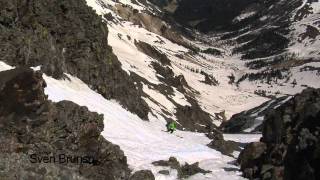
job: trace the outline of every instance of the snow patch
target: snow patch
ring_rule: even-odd
[[[233,22],[238,22],[248,18],[256,14],[256,12],[254,11],[250,11],[252,12],[246,12],[241,14],[234,19]]]

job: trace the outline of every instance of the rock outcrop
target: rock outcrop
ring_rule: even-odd
[[[312,89],[310,88],[305,90],[275,110],[269,112],[266,116],[266,120],[263,124],[263,136],[260,143],[254,143],[247,146],[238,159],[245,177],[253,179],[255,178],[268,179],[282,179],[287,180],[291,179],[302,180],[306,179],[315,180],[320,178],[320,168],[319,170],[320,155],[319,151],[320,147],[320,89]]]
[[[241,147],[240,149],[241,144],[237,142],[228,140],[227,141],[222,138],[223,139],[215,139],[208,144],[208,148],[209,147],[218,151],[225,155],[232,156],[234,151],[241,151]]]
[[[155,180],[155,178],[153,174],[150,170],[140,170],[142,171],[138,171],[133,174],[130,178],[129,180]]]
[[[45,82],[42,78],[42,73],[34,71],[28,68],[16,68],[18,69],[0,72],[0,175],[1,179],[42,179],[47,178],[93,180],[106,179],[111,180],[128,179],[130,174],[126,158],[123,152],[118,146],[114,145],[103,138],[100,134],[103,130],[103,116],[96,113],[89,112],[86,107],[81,107],[71,102],[65,101],[54,103],[48,100],[44,92]]]
[[[135,41],[134,43],[138,50],[151,57],[154,59],[158,60],[161,64],[165,66],[166,65],[171,65],[171,62],[166,55],[160,52],[153,46],[145,42],[139,41],[140,42]]]
[[[15,0],[11,1],[0,1],[0,61],[3,61],[13,66],[27,66],[31,67],[40,66],[44,73],[55,78],[63,78],[64,73],[68,73],[79,78],[106,98],[118,100],[125,108],[136,114],[143,119],[147,119],[150,109],[141,97],[142,92],[135,86],[131,78],[126,72],[121,69],[121,65],[108,43],[108,31],[106,23],[102,22],[102,18],[97,15],[92,9],[88,7],[85,0],[71,0],[67,1],[51,0],[27,0],[20,1]]]
[[[209,173],[212,171],[207,171],[200,168],[198,162],[190,165],[190,164],[187,163],[184,165],[182,167],[175,157],[170,157],[168,161],[162,160],[151,163],[156,166],[164,166],[169,167],[173,169],[177,170],[178,174],[178,178],[181,179],[187,178],[198,173],[202,173],[204,174]]]

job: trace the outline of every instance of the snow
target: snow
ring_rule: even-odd
[[[154,167],[151,163],[158,160],[165,160],[172,156],[176,157],[182,163],[187,162],[189,163],[200,162],[200,167],[214,172],[206,175],[196,175],[197,180],[206,179],[241,179],[239,171],[225,171],[224,168],[238,168],[230,164],[227,164],[235,160],[230,157],[222,155],[221,153],[209,148],[206,146],[210,141],[204,134],[178,131],[173,134],[169,134],[165,131],[165,119],[156,119],[150,115],[150,122],[143,121],[137,116],[125,110],[116,102],[107,100],[92,90],[80,80],[69,75],[70,80],[56,80],[45,75],[43,76],[47,84],[45,91],[48,95],[49,99],[55,102],[66,100],[72,101],[80,105],[88,107],[90,111],[98,112],[103,114],[105,127],[102,135],[108,140],[120,146],[124,152],[128,159],[128,163],[133,170],[150,169],[156,175],[156,179],[169,179],[171,178],[158,174],[159,167]],[[171,179],[177,176],[173,173]],[[194,179],[195,177],[190,178]]]
[[[150,121],[143,121],[137,116],[124,109],[115,100],[107,100],[97,93],[76,77],[66,74],[70,80],[57,80],[45,75],[43,77],[48,85],[45,91],[51,101],[58,102],[64,100],[68,100],[80,105],[88,107],[90,111],[98,112],[104,115],[104,123],[105,127],[102,135],[109,141],[120,146],[127,157],[129,166],[134,171],[145,169],[150,169],[155,175],[157,180],[177,179],[177,171],[164,167],[155,167],[151,163],[158,160],[165,160],[174,155],[182,164],[186,162],[190,163],[199,162],[199,167],[213,172],[205,175],[199,173],[189,178],[190,180],[215,179],[224,179],[228,180],[243,179],[238,167],[232,165],[234,158],[226,156],[206,146],[210,141],[204,134],[179,131],[169,135],[165,130],[166,121],[163,116],[163,110],[175,114],[175,105],[163,94],[143,83],[143,91],[151,97],[144,99],[152,110],[154,115],[149,114]],[[145,29],[126,21],[121,21],[117,23],[108,22],[109,35],[108,42],[121,63],[123,69],[129,74],[133,71],[153,85],[159,84],[158,75],[150,64],[156,60],[139,51],[134,44],[134,40],[141,41],[148,43],[167,55],[172,63],[170,67],[176,75],[183,75],[192,89],[198,92],[195,96],[202,108],[212,115],[225,109],[227,118],[237,113],[259,105],[269,99],[254,94],[253,91],[259,89],[266,90],[272,93],[279,91],[283,94],[294,94],[302,91],[305,87],[299,86],[303,84],[314,87],[320,87],[320,77],[314,72],[300,71],[300,68],[307,66],[319,67],[320,62],[313,62],[291,69],[292,78],[297,80],[298,85],[294,87],[289,83],[282,82],[283,86],[275,84],[268,85],[264,83],[244,81],[239,87],[228,84],[228,76],[235,73],[236,79],[245,73],[254,72],[244,66],[244,62],[239,60],[236,55],[219,58],[207,54],[195,55],[186,54],[189,50]],[[309,39],[299,42],[296,38],[294,42],[287,50],[304,57],[319,57],[312,52],[317,52],[320,46],[318,38],[315,42]],[[224,134],[225,139],[245,143],[259,140],[262,134]],[[306,30],[306,25],[315,26],[314,21],[317,16],[311,15],[294,25],[294,31],[293,36],[297,37]],[[192,68],[205,71],[206,73],[211,74],[220,82],[219,86],[210,86],[203,83],[204,76],[199,73],[192,72],[187,68]],[[95,10],[97,14],[101,15],[111,12],[115,16],[120,19],[112,9],[104,8],[95,0],[86,0],[88,5]],[[174,88],[173,95],[168,97],[182,106],[190,105],[183,94]],[[141,12],[147,8],[142,5],[138,5],[129,0],[118,0],[123,4],[129,5]],[[241,21],[256,14],[256,12],[244,12],[233,21]],[[264,117],[259,116],[257,111],[254,126],[244,131],[251,131],[263,121]],[[319,13],[320,8],[319,1],[311,4],[314,13]],[[14,68],[0,61],[0,71],[8,70]],[[196,42],[189,42],[202,49],[206,49],[210,46]],[[165,169],[171,171],[169,176],[159,174],[158,171]],[[230,47],[225,47],[221,45],[218,49],[230,54]],[[102,0],[105,4],[115,6],[115,2],[106,0]],[[177,58],[177,54],[188,55],[183,59]],[[259,19],[264,21],[269,17],[265,16]],[[164,42],[163,44],[155,43],[160,39]],[[173,114],[170,118],[177,120]],[[240,152],[234,152],[235,157]],[[39,66],[33,70],[40,70]]]
[[[176,108],[174,104],[170,101],[162,94],[156,90],[150,89],[147,85],[143,85],[143,91],[148,95],[159,104],[155,104],[155,106],[151,104],[147,104],[151,107],[156,108],[160,106],[161,107],[164,109],[166,109],[173,114],[176,112],[175,109]],[[158,111],[159,112],[160,112],[159,108]]]
[[[244,130],[242,131],[247,132],[249,132],[247,133],[254,131],[258,126],[262,124],[264,120],[264,116],[258,116],[260,117],[256,117],[254,120],[254,122],[252,126],[251,127]]]
[[[142,10],[146,9],[145,8],[144,6],[137,1],[135,2],[139,3],[139,5],[133,4],[131,0],[119,0],[120,3],[127,5],[129,5],[135,9]]]
[[[275,83],[268,85],[263,82],[250,82],[246,81],[240,84],[239,88],[228,84],[228,76],[234,73],[237,79],[245,73],[255,72],[250,70],[244,66],[244,62],[239,61],[239,57],[235,55],[231,57],[218,58],[205,54],[200,54],[203,56],[190,56],[186,59],[177,58],[175,55],[180,54],[184,54],[189,50],[170,41],[163,37],[159,37],[165,42],[163,44],[155,43],[158,39],[158,35],[150,32],[127,21],[122,21],[117,24],[113,23],[109,23],[109,42],[122,64],[123,69],[130,73],[130,71],[136,72],[140,76],[152,83],[156,84],[160,83],[155,72],[150,63],[155,60],[138,51],[133,42],[135,40],[144,41],[154,46],[159,50],[166,54],[172,62],[172,69],[176,75],[183,75],[191,87],[200,93],[196,97],[203,109],[212,115],[225,109],[227,118],[231,117],[234,114],[256,106],[269,99],[261,97],[254,94],[254,90],[265,90],[272,95],[276,94],[283,95],[299,93],[305,88],[302,84],[313,87],[319,87],[319,76],[315,76],[317,72],[301,72],[298,68],[293,68],[290,73],[293,74],[292,81],[295,77],[300,85],[293,87],[291,82],[285,82]],[[306,48],[306,42],[300,43],[296,40],[297,43],[291,45],[288,49],[288,51],[304,57],[315,57],[319,55],[312,54],[318,50],[320,40],[315,43],[311,42],[307,42],[308,48]],[[208,73],[213,75],[221,84],[216,87],[206,85],[200,82],[204,77],[185,68],[185,66],[196,69],[203,70]],[[307,24],[312,25],[316,16],[311,16],[301,22],[295,24],[295,37],[304,32]],[[240,20],[247,18],[255,14],[255,12],[249,10],[244,12],[237,18]],[[196,42],[186,41],[195,45],[201,49],[205,49],[211,46]],[[180,102],[178,97],[172,99],[180,104],[185,104],[184,96],[181,97],[184,102]],[[218,47],[226,53],[230,47],[219,46]],[[121,3],[133,6],[130,1],[123,0]],[[311,5],[315,11],[319,3],[312,3]],[[173,109],[170,102],[167,110]],[[143,10],[144,6],[139,7],[134,8]],[[121,34],[123,38],[119,39],[117,34]],[[133,40],[125,38],[128,34]],[[154,103],[152,109],[158,109]],[[97,5],[90,4],[95,9]],[[113,2],[104,1],[112,5]],[[262,17],[262,21],[269,17]],[[147,98],[146,100],[150,104],[152,104]],[[102,13],[98,9],[97,13]],[[180,93],[175,90],[175,94]]]
[[[176,179],[177,174],[175,170],[170,169],[170,176],[161,175],[157,172],[167,168],[154,166],[150,163],[157,160],[165,160],[172,156],[177,157],[180,162],[200,162],[200,167],[214,172],[206,175],[199,174],[189,178],[198,180],[205,179],[241,179],[240,174],[237,170],[228,171],[227,169],[238,169],[229,163],[235,160],[205,146],[211,141],[203,134],[178,131],[173,135],[164,132],[166,122],[163,116],[176,120],[174,114],[176,108],[172,100],[183,106],[191,104],[186,100],[186,96],[174,88],[173,95],[166,96],[149,85],[143,84],[143,91],[150,96],[143,98],[152,110],[153,115],[149,114],[150,122],[143,121],[137,116],[125,110],[114,100],[107,100],[92,90],[80,80],[69,75],[70,80],[57,80],[44,75],[47,84],[46,93],[52,101],[57,102],[63,100],[69,100],[83,106],[87,106],[89,110],[104,114],[105,129],[102,134],[109,141],[120,146],[128,158],[128,163],[133,170],[148,169],[152,170],[157,179]],[[167,55],[171,62],[171,68],[175,75],[183,75],[191,89],[198,93],[192,92],[202,108],[211,115],[225,110],[227,119],[234,114],[257,106],[270,99],[253,94],[254,90],[266,90],[270,95],[280,91],[280,95],[293,94],[300,92],[304,89],[303,84],[313,87],[320,87],[320,76],[315,72],[299,71],[303,67],[308,66],[319,67],[320,62],[314,62],[290,69],[292,75],[291,80],[296,79],[298,85],[293,87],[292,81],[267,84],[263,82],[253,82],[245,81],[238,87],[229,84],[229,75],[234,74],[237,79],[246,73],[256,72],[245,67],[244,61],[240,61],[239,55],[230,55],[232,47],[220,44],[218,49],[222,50],[226,55],[220,58],[207,54],[193,55],[188,54],[188,49],[172,42],[167,39],[131,23],[121,20],[116,23],[108,22],[109,35],[108,42],[121,63],[123,69],[129,74],[134,72],[152,84],[156,85],[161,83],[158,78],[159,76],[150,64],[156,60],[139,51],[134,44],[134,40],[148,43]],[[302,43],[295,39],[287,51],[305,57],[319,57],[313,53],[318,51],[320,39],[314,42],[306,38]],[[310,15],[301,22],[295,23],[293,37],[297,37],[306,30],[306,25],[314,25],[316,16]],[[86,0],[88,5],[94,9],[97,14],[101,15],[111,12],[113,16],[122,19],[112,9],[104,8],[95,0]],[[234,140],[240,142],[258,141],[261,135],[229,135],[224,135],[227,140]],[[201,70],[213,76],[221,83],[217,86],[210,86],[203,83],[204,76],[199,73],[191,72],[190,68]],[[138,5],[129,0],[118,0],[123,4],[129,5],[140,11],[147,9],[142,4]],[[234,20],[240,21],[254,15],[257,12],[244,12]],[[263,121],[263,117],[259,117],[257,112],[254,126],[245,131],[251,131]],[[206,44],[185,40],[201,49],[212,47]],[[320,12],[319,2],[311,3],[314,13]],[[6,70],[13,68],[0,61],[0,70]],[[115,1],[100,0],[108,5],[115,6]],[[270,17],[264,16],[259,20],[264,21]],[[183,59],[177,57],[176,55],[186,55]],[[156,43],[160,38],[163,43]],[[170,112],[170,116],[162,112]],[[218,126],[221,122],[214,121]],[[236,157],[239,152],[234,152]],[[176,135],[183,137],[179,139]],[[37,71],[41,67],[36,67]]]
[[[250,17],[256,14],[256,12],[254,11],[250,11],[252,12],[245,12],[236,17],[233,21],[235,22],[240,21],[241,21]]]
[[[171,98],[177,103],[183,106],[191,106],[191,104],[186,100],[185,96],[181,93],[175,88],[173,88],[175,92],[174,96],[169,95],[170,99]]]
[[[171,61],[172,66],[169,66],[173,71],[175,75],[183,75],[191,88],[200,93],[195,96],[201,107],[212,116],[216,113],[225,110],[227,119],[232,115],[259,105],[269,99],[253,94],[255,85],[250,85],[250,90],[246,89],[240,89],[234,86],[228,84],[228,76],[239,71],[244,72],[249,71],[244,66],[244,62],[230,58],[217,58],[211,55],[206,54],[196,55],[192,55],[188,54],[189,49],[174,43],[167,39],[131,23],[127,21],[122,20],[117,23],[108,22],[109,33],[108,38],[109,43],[122,65],[122,69],[129,73],[134,72],[152,84],[160,84],[159,76],[150,63],[156,60],[139,51],[134,44],[134,41],[143,41],[153,46],[163,53],[166,54]],[[167,97],[151,88],[145,88],[142,90],[152,98],[144,98],[156,116],[168,116],[161,111],[173,112],[174,107],[170,99],[181,105],[191,105],[186,101],[185,95],[174,89],[174,97]],[[220,82],[219,86],[210,86],[203,83],[204,76],[199,73],[191,72],[190,68],[202,70],[209,74],[211,74]],[[193,44],[201,49],[206,49],[212,47],[202,43],[185,40],[189,43]],[[95,9],[100,6],[96,4],[91,0],[88,0],[89,5]],[[218,49],[226,52],[228,49],[219,46]],[[176,55],[187,55],[182,59],[178,58]],[[106,3],[114,6],[114,2],[104,1]],[[101,15],[102,11],[98,8],[97,13]],[[215,124],[219,125],[221,121],[214,121]],[[160,38],[163,43],[157,43]],[[175,119],[174,114],[170,118]],[[120,33],[122,38],[118,38]],[[130,3],[129,1],[124,4]]]
[[[264,21],[268,19],[268,16],[263,16],[258,20],[263,21]]]
[[[307,26],[311,26],[319,31],[320,31],[319,25],[320,1],[309,3],[308,4],[308,0],[304,0],[302,4],[294,13],[292,17],[293,18],[295,14],[300,9],[307,5],[311,7],[313,13],[309,14],[300,21],[294,23],[292,26],[291,30],[293,31],[291,34],[292,43],[288,49],[288,51],[296,54],[300,57],[304,57],[317,58],[319,57],[318,51],[320,46],[320,37],[318,36],[314,39],[307,38],[303,40],[301,39],[301,35],[306,32],[307,28]]]
[[[291,99],[292,99],[293,96],[288,96],[287,98],[282,101],[276,106],[273,108],[276,109],[281,106],[281,105],[285,103]]]
[[[242,143],[246,143],[255,142],[259,141],[262,136],[261,134],[224,134],[224,139],[226,140],[230,140]]]
[[[6,71],[7,70],[14,69],[14,67],[10,66],[5,63],[1,61],[0,62],[0,71]]]
[[[129,35],[132,39],[135,36],[130,36],[132,34],[125,34],[126,31],[130,32],[130,28],[129,30],[130,25],[128,22],[125,27],[116,26],[117,28],[110,26],[109,31],[109,38],[108,36],[109,43],[113,48],[113,52],[115,53],[122,64],[122,68],[128,72],[132,71],[136,73],[142,77],[149,80],[150,83],[156,84],[160,83],[157,78],[155,70],[151,67],[152,58],[149,57],[138,50],[133,43],[128,40],[127,39],[126,35]],[[124,35],[122,40],[119,39],[118,35],[119,33]]]
[[[301,68],[308,66],[319,67],[320,63],[318,62],[314,62],[310,63],[307,63],[301,66],[293,67],[288,71],[288,74],[290,78],[289,81],[285,78],[281,80],[277,79],[277,82],[273,81],[268,84],[266,82],[260,81],[242,81],[239,87],[242,91],[246,91],[261,90],[265,91],[270,95],[275,95],[279,97],[281,96],[288,95],[294,95],[301,92],[306,88],[305,86],[316,88],[320,88],[320,76],[317,71],[301,71]],[[297,83],[297,85],[293,85],[292,83],[295,79]]]
[[[218,87],[210,87],[200,82],[203,80],[204,76],[190,72],[180,65],[181,64],[197,68],[210,67],[214,70],[214,74],[216,78],[224,82],[228,82],[227,76],[232,73],[235,65],[231,64],[226,64],[224,60],[216,59],[210,59],[209,62],[201,61],[197,61],[198,57],[190,60],[197,62],[189,62],[178,58],[173,55],[187,52],[187,49],[168,40],[162,37],[161,38],[164,42],[163,46],[154,42],[158,40],[157,35],[137,26],[133,25],[129,22],[124,22],[120,25],[114,24],[109,25],[109,42],[118,58],[121,61],[123,69],[129,73],[133,71],[150,82],[156,84],[160,83],[157,77],[158,76],[150,64],[152,61],[156,61],[137,50],[133,42],[135,40],[133,39],[146,42],[156,47],[168,56],[173,61],[172,68],[176,75],[184,75],[189,85],[196,90],[202,95],[197,98],[204,109],[211,114],[224,110],[227,112],[227,117],[231,117],[231,115],[255,106],[266,100],[265,98],[262,98],[250,93],[244,92],[240,95],[237,89],[222,85]],[[176,97],[172,99],[179,104],[184,105],[190,104],[185,99],[182,94],[175,90]],[[171,101],[168,104],[168,111],[172,112]],[[131,36],[131,41],[127,40],[126,35]],[[123,39],[119,39],[118,34],[122,34]],[[165,105],[161,102],[167,101],[162,98],[160,104]],[[200,66],[195,63],[203,63]],[[153,103],[153,109],[157,109],[156,108]],[[149,106],[151,104],[149,100]]]
[[[224,138],[225,140],[229,140],[241,143],[245,143],[256,142],[260,141],[260,138],[263,136],[260,134],[224,134]],[[240,153],[239,151],[234,151],[233,154],[234,157],[238,157]]]
[[[317,1],[319,2],[314,2],[311,4],[312,10],[313,8],[313,13],[318,14],[316,13],[320,13],[320,4],[319,0]]]
[[[251,117],[255,117],[259,115],[259,113],[260,113],[268,108],[274,101],[275,100],[271,100],[271,101],[267,103],[264,107],[258,110],[258,111],[251,115]]]
[[[213,172],[205,175],[199,174],[193,176],[189,178],[198,180],[207,179],[228,179],[232,180],[237,179],[245,179],[240,176],[239,168],[231,164],[235,159],[224,155],[206,146],[210,141],[204,134],[180,131],[171,134],[164,132],[166,123],[164,119],[157,119],[150,115],[150,121],[143,121],[137,116],[124,109],[116,102],[111,100],[107,100],[99,94],[92,90],[84,83],[80,80],[70,75],[66,74],[69,80],[57,80],[45,75],[43,75],[47,85],[45,92],[50,100],[57,102],[64,100],[71,101],[79,105],[87,107],[91,111],[103,114],[105,127],[102,133],[103,137],[115,144],[119,145],[127,157],[128,163],[134,171],[145,169],[151,169],[155,175],[157,180],[168,179],[177,179],[177,171],[170,169],[170,176],[160,175],[158,170],[169,169],[164,167],[154,167],[151,163],[158,160],[166,160],[172,156],[176,157],[182,164],[186,162],[190,163],[199,162],[199,167]],[[237,139],[248,142],[258,139],[250,135],[226,135],[226,139]],[[14,68],[0,61],[0,71],[7,70]]]
[[[106,9],[102,7],[102,6],[98,4],[96,0],[86,0],[88,6],[92,7],[96,12],[96,13],[102,15],[100,14],[104,14],[107,13]]]

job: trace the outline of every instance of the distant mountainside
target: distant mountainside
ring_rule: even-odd
[[[211,0],[197,1],[193,0],[151,1],[140,0],[129,2],[124,1],[114,2],[101,1],[96,4],[92,3],[92,7],[97,7],[98,13],[104,16],[109,24],[111,45],[122,64],[128,64],[127,71],[138,74],[143,79],[143,84],[147,84],[151,81],[159,81],[166,85],[173,86],[186,97],[193,96],[203,110],[209,113],[217,125],[221,123],[217,114],[225,111],[228,118],[232,115],[256,106],[273,98],[291,95],[300,92],[307,87],[319,87],[319,53],[317,48],[320,36],[316,35],[319,27],[317,26],[319,13],[319,2],[312,1],[265,1],[229,0],[225,1]],[[138,55],[141,60],[147,57],[150,66],[138,66],[136,58],[128,57]],[[172,76],[181,76],[184,89],[188,86],[190,91],[183,90],[181,84],[173,83]],[[164,91],[156,88],[155,91],[167,96]],[[177,118],[181,121],[189,118],[178,115]],[[168,118],[167,113],[160,112],[161,116]],[[309,31],[314,32],[312,37],[307,36]],[[153,73],[157,78],[150,80]],[[200,84],[194,83],[196,78]],[[167,108],[166,112],[171,112]],[[131,53],[138,50],[139,52]]]
[[[233,115],[229,120],[222,123],[220,127],[223,132],[228,133],[260,133],[262,132],[263,124],[267,114],[271,111],[278,108],[283,104],[292,98],[292,96],[284,96],[279,98],[268,101],[264,103],[259,106]]]
[[[166,12],[165,14],[184,26],[189,28],[198,30],[210,35],[200,38],[216,47],[222,47],[234,56],[244,61],[245,66],[250,69],[245,73],[239,76],[237,82],[241,85],[244,80],[248,80],[254,84],[258,84],[257,89],[264,91],[269,88],[275,94],[276,88],[262,86],[259,82],[271,84],[277,87],[287,83],[298,82],[299,85],[310,86],[306,81],[312,80],[311,79],[299,81],[306,73],[311,74],[307,76],[319,76],[319,49],[320,45],[319,16],[319,9],[320,5],[318,1],[310,0],[294,0],[282,1],[270,0],[266,1],[246,0],[228,0],[224,1],[214,0],[206,0],[202,1],[190,0],[184,0],[180,1],[168,1],[161,4],[154,2]],[[167,10],[167,9],[173,5],[175,6],[174,11]],[[317,83],[314,81],[309,84]]]

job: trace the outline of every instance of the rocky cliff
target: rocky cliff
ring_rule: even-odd
[[[96,113],[89,112],[86,107],[81,107],[71,102],[65,101],[54,103],[48,100],[44,92],[46,84],[42,77],[42,73],[26,68],[17,68],[17,69],[6,71],[0,73],[0,152],[0,176],[5,179],[36,179],[49,178],[72,179],[116,179],[128,179],[130,174],[126,158],[123,152],[118,146],[114,145],[103,138],[100,134],[103,130],[103,116]]]
[[[22,1],[0,1],[0,60],[5,62],[13,66],[27,66],[31,67],[40,66],[43,72],[55,78],[64,78],[63,73],[68,73],[79,78],[106,98],[110,98],[118,100],[125,108],[135,113],[143,119],[147,119],[149,110],[148,106],[141,98],[142,92],[137,89],[129,75],[121,69],[121,65],[108,43],[108,31],[106,23],[102,22],[102,18],[97,15],[90,7],[88,7],[85,0],[59,1],[40,0]]]
[[[261,138],[261,142],[249,144],[241,153],[238,160],[245,177],[252,179],[256,178],[267,179],[294,179],[301,180],[306,179],[315,180],[320,178],[320,170],[318,165],[320,155],[319,150],[320,146],[319,142],[320,138],[319,134],[320,128],[320,89],[305,89],[302,93],[297,95],[293,98],[275,110],[268,113],[266,117],[266,121],[263,124],[263,137]]]

